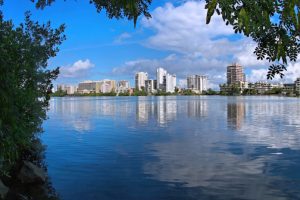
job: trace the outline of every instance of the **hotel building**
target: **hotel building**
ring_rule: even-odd
[[[208,80],[207,76],[197,75],[192,75],[187,77],[187,85],[188,89],[190,89],[197,93],[200,93],[201,95],[202,92],[207,90],[207,84]]]

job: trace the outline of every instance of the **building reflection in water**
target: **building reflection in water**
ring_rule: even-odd
[[[187,105],[188,117],[193,117],[197,118],[204,117],[208,115],[208,110],[207,101],[203,100],[195,100],[193,101],[187,101]]]
[[[227,117],[228,127],[238,130],[239,130],[242,128],[243,122],[245,118],[245,105],[243,102],[239,102],[231,103],[229,102],[227,105]]]
[[[151,118],[155,119],[159,125],[163,125],[176,119],[177,115],[177,100],[167,99],[164,97],[158,97],[157,100],[153,101],[139,98],[139,99],[136,103],[136,117],[138,122],[148,123]]]
[[[158,126],[163,126],[177,119],[178,111],[185,115],[196,118],[203,117],[208,115],[208,108],[207,101],[199,99],[186,101],[178,101],[178,99],[174,97],[138,97],[137,99],[131,98],[118,98],[120,99],[106,97],[96,98],[88,98],[82,97],[80,98],[56,98],[52,100],[50,112],[58,113],[64,123],[68,126],[73,127],[75,131],[81,132],[90,131],[93,127],[92,119],[109,117],[125,119],[136,116],[137,122],[144,123],[148,123],[151,119],[157,122]]]
[[[88,98],[82,97],[80,98],[55,98],[51,100],[50,107],[50,111],[49,113],[51,118],[51,112],[58,114],[63,122],[68,126],[79,132],[84,132],[89,131],[93,129],[93,125],[92,120],[96,118],[112,117],[127,118],[132,115],[133,111],[133,107],[131,106],[130,102],[126,101],[122,101],[110,98],[103,97],[101,98]]]

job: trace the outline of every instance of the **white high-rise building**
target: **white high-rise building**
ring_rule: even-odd
[[[167,73],[167,71],[162,68],[157,68],[157,75],[156,73],[157,77],[157,89],[162,90],[163,90],[163,88],[165,83],[164,79],[165,81],[165,77]]]
[[[167,71],[162,68],[158,68],[157,71],[157,89],[161,91],[167,92],[171,92],[171,93],[175,92],[176,82],[176,76],[174,75],[168,74]]]
[[[166,76],[166,81],[165,92],[171,92],[171,93],[175,92],[176,82],[176,77],[175,75],[171,75],[167,73]]]
[[[77,90],[77,86],[69,85],[67,86],[65,86],[67,94],[70,95],[74,94],[74,92],[75,94]]]
[[[117,92],[122,92],[120,93],[124,92],[127,92],[130,88],[130,86],[129,81],[125,80],[120,80],[119,82],[118,80],[117,88]]]
[[[148,79],[150,80],[146,80],[145,83],[145,91],[148,93],[152,93],[152,94],[156,92],[157,83],[156,80],[154,80]]]
[[[100,92],[104,93],[115,92],[116,88],[116,81],[114,80],[110,80],[106,79],[101,81],[100,82]]]
[[[207,76],[197,75],[192,75],[187,77],[187,85],[188,89],[190,89],[198,93],[202,93],[202,92],[207,90]]]
[[[148,80],[148,73],[144,72],[138,72],[137,74],[136,72],[135,79],[135,85],[136,89],[141,90],[143,89],[141,88],[145,88],[145,81]]]

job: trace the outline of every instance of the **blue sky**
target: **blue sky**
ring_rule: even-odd
[[[64,23],[67,27],[65,32],[67,39],[61,46],[57,56],[49,61],[49,67],[61,66],[61,74],[56,83],[67,83],[74,84],[84,80],[98,80],[107,78],[116,80],[125,79],[129,80],[133,83],[134,73],[138,71],[147,71],[153,79],[156,67],[164,67],[171,73],[175,73],[178,78],[178,84],[184,86],[186,76],[192,74],[205,74],[209,76],[211,87],[216,88],[218,84],[224,82],[226,66],[234,61],[244,65],[249,81],[265,80],[268,63],[256,60],[252,52],[256,45],[248,38],[234,34],[231,27],[227,27],[219,17],[215,16],[209,25],[205,25],[205,10],[203,1],[161,0],[153,0],[150,10],[152,16],[150,20],[140,17],[135,29],[133,23],[125,19],[118,20],[114,19],[108,19],[105,12],[97,13],[95,7],[86,1],[57,1],[44,10],[36,10],[33,3],[29,0],[23,0],[21,4],[19,0],[6,0],[2,9],[6,19],[12,19],[16,25],[23,21],[25,11],[29,10],[32,14],[32,19],[42,22],[51,21],[54,28]],[[284,81],[291,81],[300,74],[298,61],[288,67],[289,71]]]

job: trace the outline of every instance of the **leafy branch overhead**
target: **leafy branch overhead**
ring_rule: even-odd
[[[268,61],[273,63],[269,68],[268,78],[271,79],[278,73],[282,78],[288,62],[293,62],[297,60],[297,57],[300,52],[300,0],[260,0],[256,1],[252,0],[206,0],[207,17],[206,22],[210,24],[211,17],[216,13],[222,17],[226,25],[232,25],[235,33],[241,33],[248,37],[251,37],[258,44],[254,52],[259,60],[267,59]]]
[[[137,20],[140,15],[144,15],[145,17],[150,18],[151,16],[149,12],[148,13],[148,8],[152,1],[153,0],[89,0],[90,3],[95,5],[97,12],[101,12],[102,10],[106,10],[106,12],[109,18],[116,18],[118,19],[122,18],[126,18],[134,21],[134,25],[136,25]],[[47,6],[49,6],[56,0],[31,0],[31,1],[36,3],[36,7],[42,9],[43,9]]]

